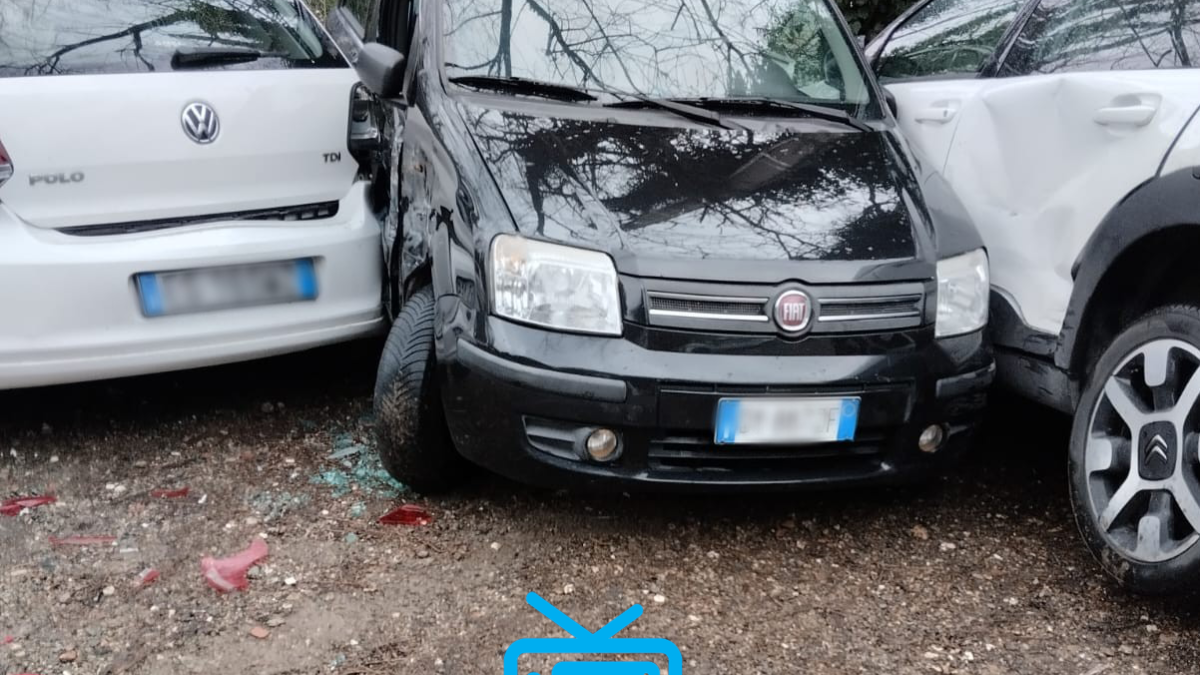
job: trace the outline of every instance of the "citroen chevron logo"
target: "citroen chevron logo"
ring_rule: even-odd
[[[1146,455],[1147,459],[1158,457],[1164,462],[1168,462],[1169,458],[1167,451],[1168,445],[1161,435],[1156,434],[1151,440],[1147,447]]]

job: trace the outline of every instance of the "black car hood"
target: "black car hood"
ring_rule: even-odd
[[[601,119],[560,118],[478,107],[463,103],[460,110],[521,234],[610,251],[617,261],[644,258],[798,261],[869,261],[911,259],[917,255],[912,218],[898,186],[897,161],[883,134],[822,130],[801,132],[774,124],[765,134],[684,126],[652,126]]]

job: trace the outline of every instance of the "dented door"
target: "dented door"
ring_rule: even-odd
[[[990,252],[993,287],[1015,298],[1027,324],[1044,332],[1059,333],[1073,286],[1071,270],[1084,245],[1108,211],[1136,187],[1156,174],[1171,145],[1200,103],[1200,74],[1190,70],[1043,75],[993,80],[966,101],[944,173],[969,210]]]
[[[932,0],[922,6],[869,50],[878,54],[874,63],[877,74],[897,101],[897,119],[911,145],[938,168],[943,168],[960,123],[963,106],[988,83],[978,76],[992,60],[1007,33],[1011,28],[1023,4],[1023,0]]]
[[[1157,174],[1174,141],[1200,106],[1200,71],[1192,67],[1200,56],[1200,0],[1042,0],[1019,29],[996,72],[963,101],[944,173],[972,214],[991,255],[993,287],[1014,299],[1027,325],[1056,335],[1061,329],[1073,287],[1072,269],[1086,242],[1107,213],[1134,189]]]

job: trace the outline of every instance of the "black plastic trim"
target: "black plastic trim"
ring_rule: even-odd
[[[1059,336],[1034,329],[1025,322],[1008,296],[994,289],[991,294],[989,325],[988,329],[994,346],[997,365],[997,382],[1012,391],[1046,406],[1068,413],[1073,412],[1074,388],[1066,372],[1056,367],[1054,360],[1059,347]]]
[[[1071,379],[1066,372],[1060,369],[1049,359],[1041,358],[1016,350],[997,347],[994,352],[997,365],[997,382],[1005,388],[1031,400],[1066,414],[1073,414],[1078,396],[1078,386]]]
[[[288,207],[281,207],[185,217],[93,225],[74,226],[56,229],[61,233],[76,236],[105,236],[141,233],[214,222],[256,220],[276,220],[292,222],[305,222],[328,219],[337,216],[340,202],[332,201]],[[306,212],[324,210],[328,212],[316,218],[294,218],[289,221],[288,216],[295,216]]]
[[[938,399],[948,399],[984,391],[989,387],[996,375],[996,367],[994,361],[986,367],[977,371],[939,380],[936,385],[936,395]]]
[[[1043,0],[1029,0],[1020,10],[1010,26],[998,43],[991,58],[985,63],[980,72],[980,77],[987,78],[1001,78],[1000,74],[1016,42]]]
[[[1104,219],[1094,231],[1078,257],[1072,271],[1075,281],[1054,359],[1056,367],[1074,375],[1081,365],[1076,349],[1080,332],[1089,320],[1087,314],[1094,294],[1107,273],[1124,253],[1146,237],[1161,231],[1179,228],[1195,228],[1200,226],[1200,181],[1190,167],[1148,180],[1123,199]]]
[[[1052,359],[1058,347],[1058,335],[1039,331],[1026,323],[1015,307],[1014,303],[1006,293],[993,289],[990,296],[989,319],[989,330],[994,346],[1016,350],[1044,359]]]

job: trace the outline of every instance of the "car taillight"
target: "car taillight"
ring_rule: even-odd
[[[359,168],[359,176],[370,181],[370,200],[372,208],[381,211],[387,207],[389,198],[390,181],[388,180],[390,164],[384,151],[385,147],[383,118],[384,110],[378,99],[361,84],[356,84],[352,89],[350,105],[350,114],[347,145]]]
[[[366,165],[370,158],[368,154],[380,148],[381,135],[379,122],[380,108],[378,102],[362,84],[356,84],[352,90],[348,139],[348,146],[351,152],[361,164]]]
[[[0,141],[0,186],[3,186],[13,174],[14,170],[10,156],[4,146],[2,141]]]

